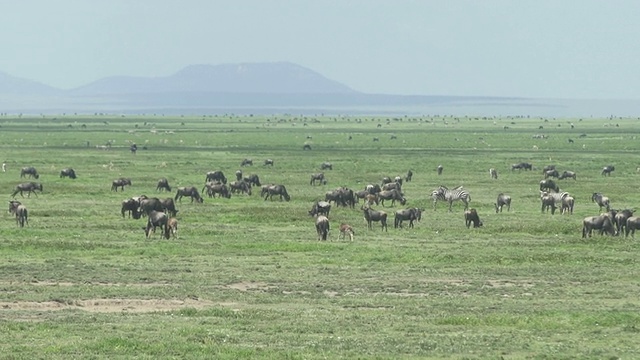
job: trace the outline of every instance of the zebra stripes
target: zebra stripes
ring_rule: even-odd
[[[455,201],[461,201],[465,204],[464,210],[468,210],[469,206],[469,203],[471,200],[469,192],[461,186],[451,189],[444,186],[440,186],[440,187],[432,192],[431,196],[433,200],[433,207],[435,211],[436,205],[438,201],[447,201],[449,204],[449,211],[452,212],[452,203]]]

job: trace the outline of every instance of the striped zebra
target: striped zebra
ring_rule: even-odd
[[[437,190],[432,191],[431,196],[433,200],[433,207],[435,211],[437,202],[438,201],[447,201],[449,204],[449,211],[452,212],[452,203],[459,200],[463,202],[465,206],[463,210],[468,210],[471,199],[468,191],[464,189],[462,185],[452,189],[449,189],[444,186],[440,186]]]

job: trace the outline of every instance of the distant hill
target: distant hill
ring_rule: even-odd
[[[22,78],[12,76],[6,73],[0,72],[0,94],[5,95],[17,95],[40,96],[50,96],[59,94],[61,90],[46,85],[38,82]]]
[[[198,93],[265,94],[351,94],[358,93],[345,85],[327,78],[316,72],[304,67],[286,62],[274,62],[272,63],[249,63],[214,65],[195,65],[189,66],[170,76],[149,78],[141,77],[126,77],[122,76],[105,78],[84,86],[71,90],[71,94],[86,96],[136,94]]]

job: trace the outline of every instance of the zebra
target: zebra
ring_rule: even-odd
[[[452,212],[452,205],[453,201],[461,200],[465,205],[464,210],[468,210],[471,199],[468,191],[464,189],[462,185],[450,190],[446,186],[441,186],[437,189],[432,192],[431,196],[433,200],[433,207],[435,211],[436,205],[438,200],[443,201],[448,201],[449,205],[449,211]]]
[[[490,168],[489,171],[490,177],[493,179],[498,179],[498,174],[496,169],[494,168]]]
[[[601,193],[593,193],[592,196],[592,202],[596,202],[599,206],[599,211],[602,211],[602,208],[605,207],[607,212],[608,211],[610,210],[610,202],[609,198],[605,196]]]

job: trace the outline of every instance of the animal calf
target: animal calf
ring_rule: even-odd
[[[343,223],[341,223],[340,228],[340,237],[341,239],[345,239],[347,234],[349,236],[351,241],[353,241],[354,231],[351,225]]]
[[[177,239],[178,237],[178,223],[177,219],[172,217],[173,218],[169,218],[166,225],[165,232],[169,231],[169,235],[165,234],[165,236],[167,239],[171,236]]]

